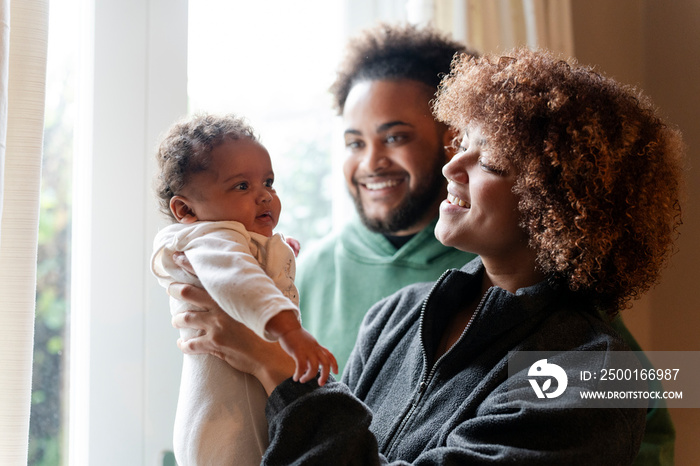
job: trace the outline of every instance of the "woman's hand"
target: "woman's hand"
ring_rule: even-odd
[[[297,257],[300,251],[301,246],[299,241],[293,238],[285,238],[286,243],[290,246],[294,253],[295,257]]]
[[[271,343],[262,339],[244,325],[234,319],[221,309],[204,289],[190,285],[175,283],[169,287],[168,292],[171,296],[194,305],[205,310],[201,311],[189,311],[175,315],[172,319],[172,325],[177,328],[191,328],[199,330],[199,335],[185,341],[178,339],[178,346],[185,354],[211,354],[223,360],[236,369],[253,375],[260,381],[269,395],[280,383],[295,373],[295,363],[277,343]]]

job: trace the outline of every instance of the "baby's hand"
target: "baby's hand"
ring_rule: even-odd
[[[296,369],[292,379],[304,383],[312,379],[317,375],[320,366],[321,374],[318,380],[319,386],[323,386],[327,381],[331,371],[336,374],[338,373],[338,367],[336,359],[331,352],[319,344],[313,336],[303,328],[299,327],[286,333],[279,338],[279,342],[282,347],[294,360],[296,365]]]
[[[186,256],[184,252],[175,252],[172,257],[175,264],[185,271],[196,277],[197,276],[194,269],[191,264],[189,260]]]

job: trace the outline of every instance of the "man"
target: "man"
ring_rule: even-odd
[[[454,153],[452,140],[456,135],[434,120],[430,104],[442,76],[448,73],[454,53],[473,53],[460,44],[434,31],[408,26],[401,27],[381,25],[365,31],[348,44],[347,54],[339,69],[336,81],[331,88],[337,112],[343,117],[346,158],[343,169],[348,190],[354,201],[357,214],[340,232],[327,238],[300,256],[296,281],[299,291],[302,317],[305,327],[333,352],[338,361],[341,373],[355,342],[360,324],[366,312],[374,303],[411,283],[436,280],[446,269],[461,267],[475,256],[444,246],[435,239],[433,232],[440,202],[446,197],[445,181],[440,169]],[[636,465],[672,464],[675,433],[667,410],[662,405],[648,411],[645,437]],[[640,347],[618,319],[614,325],[634,350]]]
[[[435,238],[433,231],[440,203],[446,196],[445,180],[440,171],[452,153],[452,134],[444,124],[435,121],[430,106],[442,74],[448,73],[451,60],[456,53],[466,51],[465,47],[431,30],[383,25],[367,31],[349,44],[349,52],[331,89],[338,112],[343,117],[346,157],[343,169],[347,185],[358,215],[337,234],[327,238],[313,249],[301,254],[296,281],[299,288],[303,323],[334,353],[342,370],[354,345],[358,329],[366,311],[376,302],[410,283],[436,280],[446,269],[464,266],[474,255],[443,246]]]

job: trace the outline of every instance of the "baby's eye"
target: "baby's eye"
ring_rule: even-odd
[[[270,188],[272,187],[274,183],[274,179],[272,178],[270,178],[266,180],[264,184],[266,188],[267,187]]]
[[[249,186],[247,182],[242,182],[237,184],[232,188],[235,190],[239,190],[243,191],[248,189]]]

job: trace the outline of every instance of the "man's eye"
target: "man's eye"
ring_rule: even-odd
[[[400,135],[389,135],[385,138],[385,142],[389,144],[398,143],[404,141],[406,136],[398,134]]]

